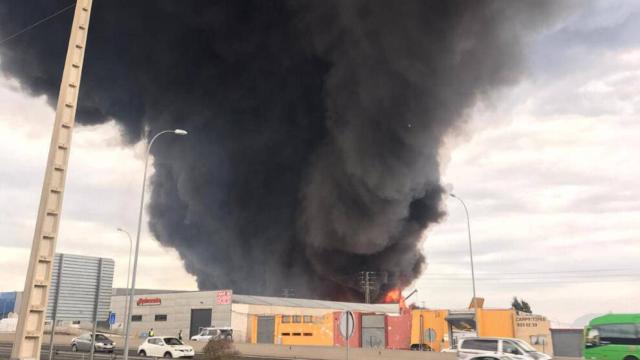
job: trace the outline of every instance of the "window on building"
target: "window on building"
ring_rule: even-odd
[[[545,345],[546,343],[546,336],[544,335],[534,335],[530,336],[530,344],[535,345]]]
[[[141,322],[142,320],[142,315],[132,315],[131,317],[131,321],[134,322]]]
[[[167,321],[167,315],[165,314],[156,314],[155,317],[155,321]]]
[[[301,333],[292,333],[293,336],[301,336]]]
[[[295,323],[301,323],[301,316],[297,315],[293,315],[295,316],[292,316],[292,322]]]
[[[282,333],[281,336],[290,336],[290,333]]]
[[[303,322],[306,323],[313,323],[313,317],[308,315],[304,315],[306,316],[303,316]]]
[[[290,323],[291,321],[291,316],[285,315],[283,315],[281,321],[283,323]]]
[[[76,325],[80,325],[80,321],[79,320],[75,320],[71,322],[73,323],[71,324]]]
[[[303,333],[303,336],[312,336],[312,333]]]

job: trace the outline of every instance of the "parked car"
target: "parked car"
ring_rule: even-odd
[[[231,327],[207,327],[201,329],[200,333],[191,337],[191,341],[208,341],[212,339],[217,340],[226,340],[231,341],[232,339],[233,331]]]
[[[71,350],[75,352],[80,351],[84,351],[89,352],[91,349],[92,333],[87,333],[72,339],[71,344]],[[96,333],[95,340],[95,352],[107,352],[111,353],[114,351],[116,343],[103,334]]]
[[[185,357],[190,358],[194,356],[194,351],[193,347],[184,344],[182,341],[175,337],[170,337],[152,336],[154,337],[149,337],[137,348],[138,355],[143,356],[173,358]]]
[[[551,360],[550,356],[537,351],[527,343],[520,339],[506,338],[464,338],[459,341],[457,346],[458,352],[458,358],[462,360],[470,360],[475,357],[490,357],[493,355],[506,356],[516,360]]]

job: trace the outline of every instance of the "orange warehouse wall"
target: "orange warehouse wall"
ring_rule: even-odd
[[[357,312],[353,312],[354,320],[355,321],[353,334],[349,340],[349,347],[353,348],[357,347],[361,347],[361,343],[362,313]],[[334,326],[334,346],[346,346],[346,339],[341,335],[339,327],[340,325],[340,319],[342,312],[333,312]]]
[[[275,328],[276,343],[284,345],[304,345],[327,346],[333,345],[334,336],[333,313],[329,312],[323,316],[309,316],[312,322],[304,322],[304,316],[298,316],[303,322],[293,322],[290,316],[290,322],[282,323],[282,315],[276,315]]]
[[[413,310],[411,313],[411,344],[421,344],[421,338],[424,339],[428,329],[432,329],[435,333],[435,341],[429,343],[426,341],[422,341],[422,344],[427,344],[435,351],[440,351],[449,346],[449,342],[445,340],[445,335],[448,340],[448,324],[446,320],[448,312],[447,310]],[[422,316],[422,329],[420,329],[420,319]]]
[[[386,340],[387,348],[392,349],[410,349],[411,331],[411,323],[412,317],[410,311],[407,310],[398,316],[392,316],[390,315],[386,316]]]
[[[515,337],[515,331],[514,327],[515,321],[515,312],[511,309],[476,309],[476,320],[478,336],[491,337],[507,337],[511,338]]]
[[[257,316],[255,315],[251,315],[250,318],[250,343],[254,343],[253,344],[257,343]]]

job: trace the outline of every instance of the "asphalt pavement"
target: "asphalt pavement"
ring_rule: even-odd
[[[66,345],[62,346],[54,346],[54,353],[53,360],[89,360],[89,352],[72,352],[70,346]],[[123,351],[117,349],[113,354],[96,352],[94,356],[94,360],[117,360],[122,359]],[[0,360],[10,359],[12,347],[12,343],[8,343],[0,343]],[[255,360],[259,359],[286,360],[282,358],[260,357],[244,356],[240,355],[236,360]],[[134,360],[150,360],[150,358],[137,356],[135,349],[129,351],[129,359]],[[48,344],[43,346],[41,352],[41,360],[49,360],[49,348]],[[195,360],[203,360],[203,356],[202,353],[196,353]]]

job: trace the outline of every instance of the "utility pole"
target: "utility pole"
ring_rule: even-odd
[[[361,271],[360,274],[360,284],[364,294],[365,299],[365,303],[370,304],[371,302],[372,294],[376,288],[375,283],[376,285],[376,272],[368,271]]]
[[[51,286],[52,269],[57,240],[73,128],[75,121],[75,116],[88,31],[92,0],[77,0],[57,105],[55,119],[37,217],[20,312],[11,357],[13,359],[40,359],[40,351],[42,343],[46,309],[48,302],[48,291]]]

